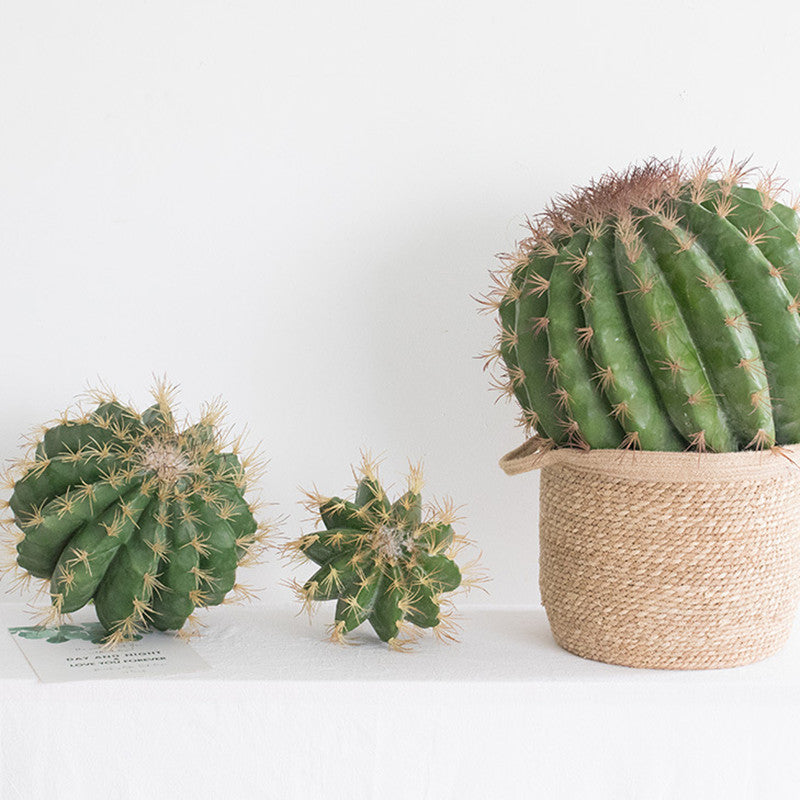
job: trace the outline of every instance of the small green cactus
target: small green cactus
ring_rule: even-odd
[[[247,589],[235,583],[236,567],[254,562],[262,548],[270,526],[257,524],[244,493],[253,477],[253,457],[239,460],[239,442],[227,453],[218,428],[224,410],[219,403],[208,405],[198,422],[179,431],[171,406],[172,389],[161,382],[154,392],[155,403],[141,415],[106,392],[89,393],[96,406],[90,413],[65,414],[54,426],[46,427],[29,455],[11,474],[13,492],[7,504],[14,516],[7,524],[13,550],[12,568],[23,585],[33,578],[44,579],[51,601],[44,623],[60,623],[62,617],[92,602],[111,643],[130,639],[149,626],[160,630],[181,629],[196,608],[215,605],[247,594]]]
[[[780,202],[783,184],[763,172],[754,187],[743,184],[754,171],[732,161],[727,167],[709,156],[687,168],[675,159],[632,167],[621,174],[612,173],[556,201],[530,224],[531,235],[494,278],[495,288],[485,297],[485,305],[498,314],[499,335],[487,361],[503,364],[503,378],[494,381],[504,394],[516,397],[523,410],[521,422],[554,446],[729,451],[800,442],[800,219],[794,209]]]
[[[380,639],[396,649],[401,649],[429,627],[438,637],[453,638],[454,622],[449,594],[460,587],[467,588],[482,581],[475,568],[477,561],[466,565],[467,579],[452,558],[469,540],[454,531],[453,524],[457,518],[451,502],[423,507],[420,493],[423,485],[421,467],[412,467],[408,476],[407,491],[391,504],[380,483],[376,464],[365,456],[360,471],[354,473],[358,481],[354,501],[308,493],[307,507],[314,512],[325,529],[304,536],[286,545],[287,554],[312,561],[321,567],[303,584],[293,582],[292,586],[309,612],[321,601],[337,600],[336,613],[330,636],[335,641],[343,641],[346,634],[368,621]]]

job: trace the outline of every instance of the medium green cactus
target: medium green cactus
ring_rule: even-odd
[[[376,465],[366,457],[360,469],[354,502],[309,492],[307,507],[316,514],[325,529],[302,537],[286,545],[287,554],[312,561],[321,567],[303,584],[293,583],[293,587],[307,610],[311,611],[319,601],[337,600],[335,621],[331,629],[331,639],[342,642],[346,634],[368,621],[381,640],[400,650],[424,629],[431,628],[438,637],[452,638],[454,625],[449,594],[460,587],[467,588],[483,581],[476,569],[476,560],[465,567],[466,578],[452,558],[468,541],[452,529],[456,518],[452,504],[424,507],[421,500],[422,476],[420,467],[411,468],[408,479],[407,491],[392,504],[380,484]]]
[[[755,187],[742,185],[754,171],[733,162],[725,168],[710,157],[688,168],[677,161],[651,162],[603,178],[556,201],[530,224],[531,235],[494,277],[495,285],[484,304],[498,313],[499,337],[488,358],[504,365],[499,388],[522,405],[522,422],[553,445],[595,448],[687,449],[729,451],[800,442],[800,220],[794,209],[778,201],[783,185],[762,172]]]
[[[257,524],[244,494],[252,476],[250,459],[239,460],[237,444],[227,453],[217,428],[223,412],[218,404],[210,405],[197,423],[178,431],[170,402],[171,389],[162,384],[153,392],[156,402],[141,415],[105,392],[92,394],[97,406],[91,412],[65,416],[45,432],[28,459],[21,462],[11,483],[14,492],[7,504],[14,516],[9,522],[18,580],[45,579],[51,602],[46,622],[53,622],[93,601],[111,643],[128,639],[150,626],[160,630],[181,629],[196,607],[212,606],[247,592],[234,582],[237,566],[252,562],[260,551],[269,526]]]

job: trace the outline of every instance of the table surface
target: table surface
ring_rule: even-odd
[[[532,607],[468,607],[461,610],[459,642],[441,642],[428,633],[406,652],[392,651],[375,636],[366,624],[351,635],[351,646],[330,643],[325,631],[334,607],[330,603],[310,619],[292,606],[225,606],[209,610],[201,619],[205,625],[200,635],[191,639],[191,645],[213,669],[193,675],[147,679],[204,681],[235,680],[284,681],[314,681],[511,682],[529,685],[571,686],[576,683],[591,683],[597,692],[615,686],[656,688],[660,687],[741,692],[790,693],[800,689],[800,635],[794,632],[783,651],[764,661],[735,669],[684,671],[644,670],[605,664],[576,657],[558,647],[552,638],[543,609]],[[10,636],[0,636],[0,675],[4,681],[36,681],[35,676]],[[0,605],[0,620],[23,620],[24,606]]]
[[[795,731],[800,713],[800,637],[795,631],[784,651],[764,662],[728,670],[681,672],[633,669],[582,660],[555,646],[541,608],[463,607],[461,641],[449,645],[427,636],[409,653],[392,652],[365,630],[348,647],[327,642],[325,631],[333,606],[323,606],[311,623],[292,607],[251,606],[214,608],[203,619],[208,628],[191,644],[213,669],[196,675],[51,684],[39,683],[10,635],[0,636],[0,797],[93,797],[116,791],[118,797],[216,797],[226,793],[239,797],[508,797],[765,798],[795,797],[800,774]],[[75,769],[92,752],[91,778]],[[19,619],[13,606],[1,605],[4,620]],[[178,755],[184,751],[194,767],[187,771]]]

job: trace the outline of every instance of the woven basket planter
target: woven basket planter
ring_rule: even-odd
[[[800,593],[800,445],[766,451],[715,454],[541,449],[541,440],[533,439],[500,460],[509,475],[541,468],[540,509],[540,592],[554,638],[564,649],[585,658],[635,667],[674,669],[698,669],[731,667],[764,659],[779,650],[789,635]]]

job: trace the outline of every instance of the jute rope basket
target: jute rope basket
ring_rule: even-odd
[[[540,593],[555,640],[562,648],[586,658],[628,666],[671,669],[727,668],[764,659],[779,650],[788,637],[800,595],[800,444],[766,451],[713,454],[551,449],[535,437],[500,460],[508,475],[541,468],[540,501]]]

